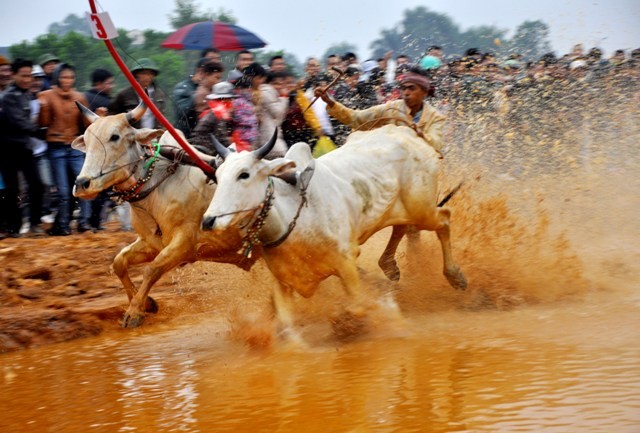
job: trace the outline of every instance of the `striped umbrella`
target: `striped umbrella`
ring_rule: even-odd
[[[246,49],[263,48],[267,43],[253,33],[241,27],[228,23],[213,21],[206,21],[204,22],[193,23],[182,27],[167,37],[161,45],[162,47],[180,50],[199,50],[212,47],[222,51],[238,51]]]

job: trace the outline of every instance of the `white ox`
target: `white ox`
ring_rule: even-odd
[[[142,117],[147,108],[142,104],[130,112],[106,117],[99,117],[82,105],[78,104],[85,117],[91,122],[85,133],[72,143],[72,147],[86,152],[85,162],[75,183],[74,196],[91,199],[104,190],[114,187],[121,191],[129,191],[132,213],[132,225],[138,235],[137,240],[120,251],[113,261],[112,268],[121,281],[129,300],[129,305],[122,322],[123,327],[136,327],[143,323],[145,312],[157,312],[157,303],[148,295],[152,287],[162,275],[180,264],[203,260],[233,263],[247,270],[254,261],[236,253],[238,239],[224,239],[201,230],[201,218],[212,198],[215,187],[200,168],[177,164],[165,158],[157,158],[151,166],[152,157],[144,148],[161,135],[160,145],[179,146],[167,131],[148,129],[135,129],[130,125]],[[138,290],[129,277],[129,266],[147,263],[143,271],[143,279]]]
[[[356,261],[361,245],[376,232],[388,226],[394,225],[393,251],[403,233],[402,226],[415,225],[418,229],[435,231],[441,243],[445,277],[454,288],[466,288],[466,278],[452,259],[449,228],[450,210],[437,206],[437,177],[439,158],[435,151],[409,127],[389,125],[370,131],[352,133],[344,146],[315,160],[311,156],[309,148],[305,143],[296,143],[284,157],[271,161],[261,159],[268,153],[270,143],[253,152],[230,153],[215,141],[216,149],[225,160],[216,173],[218,185],[211,203],[203,216],[203,228],[218,233],[237,233],[249,248],[253,244],[264,244],[262,254],[268,267],[279,283],[273,294],[273,302],[282,332],[296,338],[291,307],[293,291],[305,297],[312,296],[323,279],[337,274],[358,312],[364,304]],[[308,207],[300,206],[305,182]],[[297,186],[290,180],[295,173],[298,180]],[[316,166],[310,181],[307,175]]]

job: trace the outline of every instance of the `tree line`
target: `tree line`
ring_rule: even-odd
[[[381,31],[380,37],[372,42],[369,47],[372,58],[382,57],[388,51],[405,54],[417,61],[429,45],[440,45],[446,54],[463,54],[466,49],[472,47],[495,53],[499,56],[517,52],[532,61],[551,50],[548,25],[541,21],[526,21],[519,25],[511,38],[507,37],[509,30],[485,25],[464,30],[447,15],[435,12],[421,6],[405,11],[400,23]],[[45,53],[54,53],[65,62],[73,64],[77,69],[77,88],[84,91],[90,87],[89,76],[94,69],[99,67],[117,71],[117,66],[101,41],[92,38],[86,20],[72,13],[61,22],[50,24],[47,34],[41,35],[31,42],[25,41],[8,47],[11,58],[21,57],[35,60]],[[139,58],[146,57],[155,61],[161,71],[157,84],[168,90],[190,73],[199,53],[191,51],[175,51],[160,47],[161,42],[171,33],[148,29],[143,31],[140,44],[126,29],[118,29],[119,37],[114,40],[114,44],[129,65]],[[176,0],[176,7],[168,17],[172,28],[177,29],[189,23],[210,20],[216,20],[236,24],[237,20],[230,11],[221,9],[216,12],[203,10],[196,0]],[[299,59],[285,50],[255,50],[256,60],[264,64],[275,54],[283,55],[295,74],[302,74],[304,59]],[[357,48],[349,42],[338,42],[329,45],[322,55],[323,59],[332,52],[341,55],[348,51],[357,52]],[[233,68],[233,53],[223,53],[223,61],[228,70]],[[116,90],[126,86],[126,79],[120,74],[116,74]]]

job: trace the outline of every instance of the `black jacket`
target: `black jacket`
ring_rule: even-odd
[[[95,112],[97,108],[102,107],[108,108],[111,102],[110,96],[100,92],[97,89],[93,88],[84,93],[86,98],[89,103],[89,109]]]
[[[191,78],[187,78],[176,85],[173,94],[173,99],[175,106],[175,124],[176,128],[182,130],[187,137],[191,134],[198,120],[195,110],[195,106],[193,97],[198,85]]]
[[[28,148],[30,143],[30,137],[36,134],[39,128],[32,120],[31,115],[31,104],[32,96],[28,90],[24,90],[12,84],[5,92],[2,97],[2,120],[1,125],[3,142],[13,145],[19,145]]]

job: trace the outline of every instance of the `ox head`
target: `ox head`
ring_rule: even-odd
[[[216,170],[217,186],[213,199],[203,217],[202,224],[203,229],[220,231],[240,229],[250,224],[260,210],[265,198],[270,176],[288,178],[295,174],[296,165],[293,161],[281,158],[270,161],[263,159],[271,150],[275,144],[277,137],[277,129],[270,141],[254,151],[237,153],[229,151],[212,136],[214,147],[224,161]]]
[[[143,154],[143,150],[140,144],[148,144],[154,139],[162,135],[162,130],[146,129],[135,129],[131,125],[141,119],[146,110],[146,106],[142,102],[130,112],[116,115],[101,117],[97,115],[76,100],[76,104],[85,118],[90,124],[83,135],[75,139],[72,144],[72,148],[85,152],[86,156],[82,169],[75,182],[73,193],[77,197],[90,199],[109,187],[123,183],[131,177],[135,164]]]

